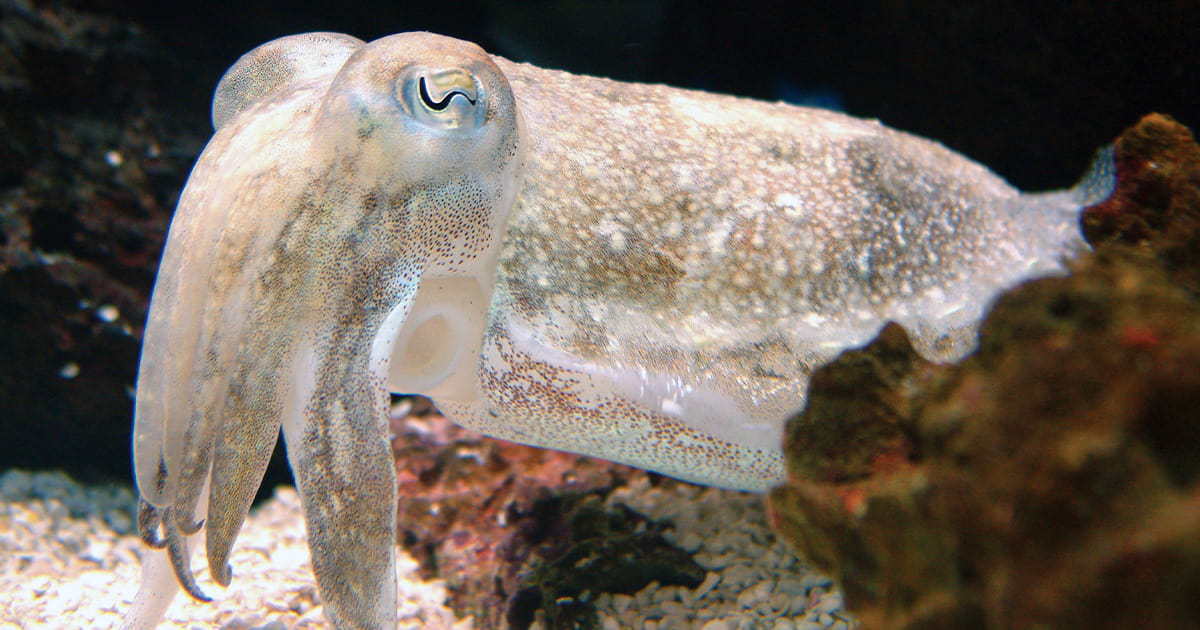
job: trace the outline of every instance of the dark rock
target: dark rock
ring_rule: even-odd
[[[1151,114],[1121,136],[1115,144],[1115,157],[1121,177],[1121,185],[1108,201],[1088,209],[1082,218],[1086,237],[1094,244],[1122,243],[1150,250],[1171,276],[1172,281],[1196,296],[1200,294],[1200,213],[1200,151],[1190,130],[1164,115]]]
[[[788,424],[789,482],[769,496],[773,521],[781,534],[842,583],[848,608],[870,628],[1064,627],[1200,628],[1200,311],[1194,283],[1200,153],[1186,129],[1164,117],[1150,116],[1122,136],[1116,146],[1119,186],[1113,200],[1087,213],[1087,234],[1097,249],[1074,264],[1070,277],[1032,281],[1001,297],[984,324],[979,351],[957,366],[938,366],[918,358],[901,328],[891,325],[866,349],[849,352],[814,375],[808,408]]]
[[[170,119],[159,106],[155,90],[163,66],[157,44],[134,25],[56,5],[38,6],[16,0],[0,0],[0,100],[0,277],[0,369],[0,459],[6,467],[61,467],[84,479],[129,479],[129,432],[140,335],[163,237],[182,181],[201,144],[204,125]]]
[[[648,521],[645,517],[622,505],[607,510],[597,495],[569,494],[534,506],[533,512],[545,514],[536,525],[536,538],[519,537],[512,548],[531,548],[530,557],[518,575],[522,586],[508,611],[506,620],[512,628],[527,628],[533,620],[535,609],[540,608],[544,614],[544,626],[548,628],[600,628],[592,601],[600,593],[634,594],[653,582],[666,586],[676,585],[694,588],[702,582],[707,573],[686,552],[669,544],[661,535],[667,524]]]

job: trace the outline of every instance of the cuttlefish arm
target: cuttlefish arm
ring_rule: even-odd
[[[203,599],[189,568],[188,537],[204,529],[210,574],[220,585],[230,583],[229,554],[282,426],[304,507],[315,572],[328,617],[339,628],[379,628],[395,623],[395,479],[386,427],[387,377],[395,342],[434,314],[454,324],[461,336],[435,346],[409,343],[439,374],[424,373],[427,384],[452,392],[475,385],[454,375],[462,357],[476,356],[492,286],[499,241],[520,175],[520,124],[508,84],[489,56],[472,44],[421,32],[392,36],[368,44],[344,35],[317,33],[278,39],[247,54],[224,76],[213,101],[215,134],[192,172],[171,228],[152,302],[139,377],[133,441],[142,537],[152,547],[165,547],[176,579],[194,597]],[[126,626],[151,627],[174,594],[161,554],[145,563],[143,590]]]

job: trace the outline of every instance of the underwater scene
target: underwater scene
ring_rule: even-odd
[[[0,0],[0,628],[444,628],[637,629],[1200,628],[1200,176],[1199,3],[783,2],[697,3],[666,0],[421,3],[368,2],[325,8],[255,0],[232,6],[104,0]]]

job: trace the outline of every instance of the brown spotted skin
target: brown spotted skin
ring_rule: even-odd
[[[903,324],[927,358],[958,360],[975,346],[977,322],[993,295],[1028,278],[1064,271],[1063,259],[1085,247],[1076,221],[1082,204],[1103,196],[1112,182],[1104,158],[1090,182],[1094,189],[1025,196],[983,167],[931,141],[829,111],[576,75],[497,60],[512,85],[529,137],[524,179],[508,227],[479,370],[485,399],[473,405],[438,399],[440,408],[460,423],[497,437],[616,460],[699,483],[762,491],[783,479],[780,443],[783,421],[802,406],[810,372],[845,349],[868,342],[889,319]]]
[[[1080,207],[1103,197],[1112,181],[1103,158],[1092,177],[1076,190],[1025,196],[982,167],[934,142],[836,113],[652,85],[630,84],[548,70],[489,56],[473,44],[426,33],[399,34],[367,44],[345,35],[317,33],[277,39],[245,55],[223,78],[213,102],[216,133],[192,173],[174,218],[152,304],[139,378],[134,445],[144,540],[162,551],[146,554],[143,584],[126,627],[153,627],[180,584],[200,598],[188,565],[191,536],[204,529],[209,569],[218,583],[230,584],[228,558],[281,427],[302,497],[316,576],[327,615],[337,628],[392,628],[395,620],[395,482],[386,429],[387,390],[428,394],[453,420],[496,437],[616,460],[696,482],[761,492],[783,478],[780,438],[784,420],[802,406],[810,373],[843,350],[868,342],[889,319],[901,323],[927,358],[952,361],[971,351],[984,307],[998,292],[1025,279],[1064,271],[1063,260],[1084,247],[1077,220]]]

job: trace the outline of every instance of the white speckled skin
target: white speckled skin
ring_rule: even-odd
[[[226,561],[281,426],[303,500],[317,579],[328,616],[338,628],[380,628],[394,625],[394,475],[386,435],[386,390],[427,394],[455,421],[496,437],[603,457],[711,485],[764,491],[783,477],[780,437],[785,419],[802,406],[810,372],[845,349],[867,342],[887,320],[904,324],[922,353],[934,360],[956,360],[974,348],[978,319],[997,292],[1029,278],[1063,271],[1062,259],[1085,247],[1077,223],[1079,208],[1106,195],[1112,176],[1102,167],[1077,190],[1024,196],[984,168],[933,142],[837,113],[652,85],[630,84],[536,68],[489,56],[471,43],[412,32],[366,44],[341,34],[307,34],[274,41],[247,54],[225,75],[214,99],[215,135],[192,173],[172,227],[154,295],[139,380],[134,446],[144,539],[169,552],[147,554],[144,584],[127,627],[152,627],[176,590],[170,574],[198,598],[188,565],[188,537],[205,529],[210,571],[224,585],[231,577]]]

